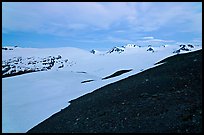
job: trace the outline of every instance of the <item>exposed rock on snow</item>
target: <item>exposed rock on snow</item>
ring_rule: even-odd
[[[89,51],[94,54],[97,52],[94,50]]]
[[[120,53],[124,52],[124,48],[118,47],[114,47],[114,48],[107,52],[107,53],[111,54],[110,53],[116,52]]]
[[[173,53],[177,53],[177,54],[181,52],[191,51],[192,48],[193,50],[194,46],[190,44],[186,45],[181,44],[179,49],[173,52]]]
[[[151,51],[154,52],[154,49],[151,47],[150,46],[147,50],[147,51]]]

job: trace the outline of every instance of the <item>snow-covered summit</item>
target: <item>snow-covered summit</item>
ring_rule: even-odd
[[[128,44],[126,45],[121,47],[126,48],[137,48],[141,47],[141,46],[134,44]]]
[[[178,53],[176,54],[181,53],[188,51],[186,52],[194,50],[195,47],[198,47],[190,44],[187,45],[183,44],[182,44],[178,46],[181,47],[177,50],[172,53]]]
[[[122,47],[115,47],[113,48],[106,53],[109,54],[110,54],[114,52],[120,53],[124,52],[125,49]]]
[[[107,50],[107,54],[110,54],[115,52],[116,53],[120,53],[118,54],[125,52],[125,50],[136,49],[141,47],[141,46],[134,44],[126,44],[128,45],[124,45],[120,47],[117,46],[108,51]]]

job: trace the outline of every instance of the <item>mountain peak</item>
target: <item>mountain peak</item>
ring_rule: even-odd
[[[135,44],[128,44],[124,46],[121,47],[126,48],[133,48],[138,47],[138,48],[142,46],[140,46]]]
[[[151,47],[150,46],[147,50],[147,51],[151,51],[154,52],[154,49]]]
[[[191,51],[192,48],[194,48],[194,46],[190,44],[186,45],[184,44],[179,45],[180,48],[172,53],[177,53],[177,54],[181,52],[187,51]]]
[[[120,53],[124,52],[124,48],[120,47],[115,47],[113,48],[109,51],[106,53],[111,53],[116,52]]]
[[[92,49],[90,52],[93,54],[97,53],[96,52],[96,50]]]

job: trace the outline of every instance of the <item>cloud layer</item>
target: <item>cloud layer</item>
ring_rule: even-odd
[[[75,2],[4,2],[2,5],[2,33],[23,32],[29,32],[39,34],[45,34],[65,37],[70,38],[79,37],[81,36],[86,37],[86,40],[91,38],[94,35],[100,39],[100,38],[113,40],[113,37],[123,39],[124,41],[135,40],[142,37],[137,35],[147,36],[152,35],[147,33],[155,32],[156,33],[168,31],[172,34],[181,32],[194,33],[198,35],[202,33],[202,3],[184,2],[177,3],[173,2]],[[157,41],[152,37],[145,37],[147,39]]]
[[[115,24],[117,25],[124,24],[124,23],[130,27],[133,27],[139,31],[151,31],[156,30],[167,24],[174,24],[176,25],[184,23],[188,26],[196,26],[191,30],[197,31],[201,30],[201,26],[202,13],[197,10],[200,7],[195,6],[191,3],[170,3],[166,2],[158,3],[156,2],[152,3],[146,2],[115,3],[109,3],[101,2],[103,3],[85,2],[76,3],[68,2],[65,3],[61,2],[39,2],[41,3],[33,2],[35,3],[25,2],[12,3],[3,3],[3,29],[10,31],[23,31],[48,32],[56,32],[74,30],[79,30],[87,28],[100,29],[111,29],[111,26]]]

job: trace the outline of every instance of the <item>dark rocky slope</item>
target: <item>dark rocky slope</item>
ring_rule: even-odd
[[[164,64],[154,68],[150,69],[117,82],[110,84],[74,100],[70,101],[71,105],[57,113],[28,131],[29,133],[34,132],[83,132],[87,133],[96,132],[113,132],[118,133],[125,132],[148,133],[152,132],[159,133],[195,132],[202,132],[202,50],[197,51],[185,54],[180,54],[163,60]]]

